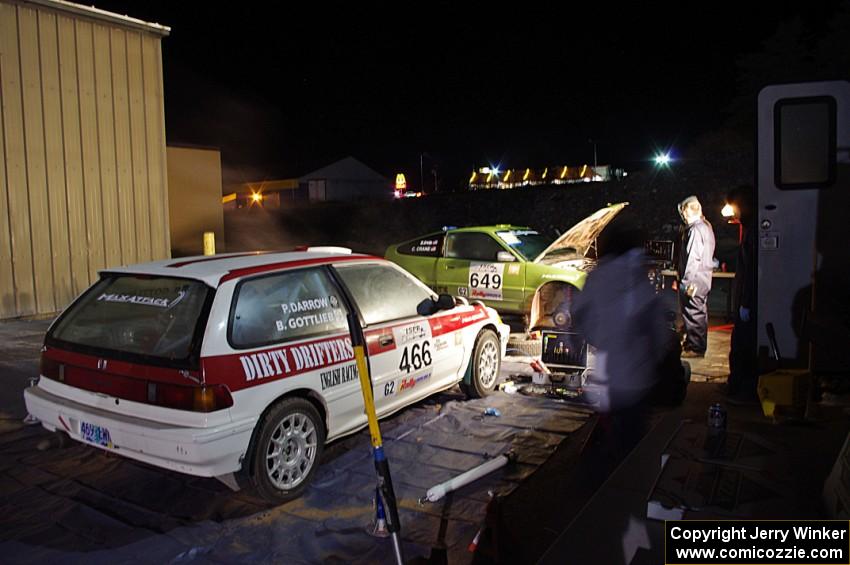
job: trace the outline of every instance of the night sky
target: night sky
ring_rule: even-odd
[[[461,185],[471,167],[501,163],[504,168],[592,162],[595,138],[600,163],[635,169],[658,148],[685,146],[701,134],[724,125],[736,93],[736,60],[756,50],[784,24],[798,17],[812,34],[828,24],[839,2],[763,3],[648,4],[627,10],[614,3],[579,9],[568,3],[556,10],[534,8],[527,2],[460,11],[451,5],[420,3],[379,11],[360,5],[343,7],[330,4],[302,10],[294,2],[217,4],[186,1],[97,1],[97,7],[170,26],[173,32],[163,42],[168,142],[221,147],[226,182],[295,176],[352,154],[386,175],[404,170],[413,186],[418,184],[421,153],[428,190],[433,190],[432,168],[437,167],[442,191]]]

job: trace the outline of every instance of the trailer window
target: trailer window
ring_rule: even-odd
[[[777,188],[785,190],[825,188],[835,183],[836,167],[836,103],[834,98],[827,96],[817,97],[796,98],[781,100],[776,104],[774,116],[775,130],[775,177]]]

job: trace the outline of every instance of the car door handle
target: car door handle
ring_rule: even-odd
[[[446,264],[445,267],[446,270],[453,269],[459,268],[457,266],[449,264]]]
[[[393,344],[394,342],[393,336],[389,334],[385,334],[378,337],[378,341],[381,346],[387,346]]]

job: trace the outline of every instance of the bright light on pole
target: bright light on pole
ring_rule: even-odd
[[[656,165],[663,166],[668,166],[672,160],[668,151],[663,153],[656,154],[655,161]]]

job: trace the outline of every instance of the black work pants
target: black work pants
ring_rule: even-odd
[[[680,301],[685,333],[685,341],[683,345],[684,349],[701,353],[705,353],[707,348],[708,322],[707,295],[695,295],[689,298],[683,289],[680,292]]]
[[[728,383],[729,394],[740,394],[750,396],[755,396],[757,387],[756,327],[752,317],[746,322],[740,319],[740,315],[736,312],[734,325],[731,337],[731,345],[729,359],[730,373]],[[753,318],[755,313],[751,312]]]

